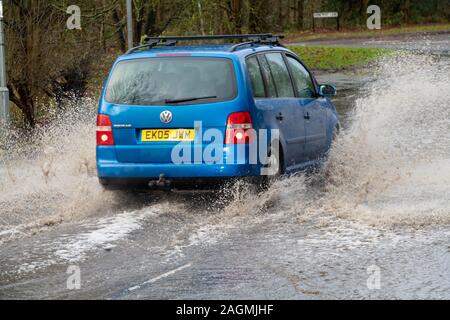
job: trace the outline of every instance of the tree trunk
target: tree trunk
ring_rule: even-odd
[[[362,0],[361,3],[360,14],[361,18],[359,22],[361,26],[364,26],[366,24],[367,18],[367,9],[369,5],[369,0]]]
[[[33,128],[35,125],[35,108],[33,100],[31,96],[30,91],[25,84],[16,87],[14,92],[17,92],[17,96],[13,95],[10,100],[15,103],[17,107],[21,110],[24,116],[25,123],[27,128]]]
[[[114,9],[112,14],[112,18],[116,27],[116,33],[121,50],[124,51],[126,50],[126,41],[124,31],[124,27],[122,23],[120,17],[119,19],[119,14],[116,7],[116,9]]]
[[[281,31],[284,29],[284,21],[283,4],[283,0],[278,0],[278,25]]]
[[[106,52],[106,44],[105,31],[106,15],[103,15],[102,18],[100,29],[100,39],[102,46],[103,53],[104,52]],[[105,0],[102,0],[102,7],[104,8],[106,5]]]
[[[144,33],[148,35],[148,36],[152,36],[157,35],[156,32],[156,12],[155,10],[152,6],[148,8],[145,26],[144,29]]]
[[[267,10],[268,6],[264,1],[256,0],[249,0],[249,29],[250,33],[262,33],[267,31],[267,21],[266,21],[268,14]]]
[[[134,38],[140,45],[141,38],[143,34],[143,30],[144,20],[143,16],[144,14],[144,9],[145,9],[144,5],[139,6],[141,7],[136,7],[134,11],[135,11],[135,15],[134,22],[135,26],[134,27]]]
[[[296,19],[297,23],[297,27],[299,30],[303,30],[304,28],[304,22],[303,18],[304,12],[304,1],[302,0],[298,0],[297,3],[297,15]]]
[[[240,0],[231,0],[231,13],[232,17],[231,21],[233,22],[233,33],[239,34],[242,33],[242,12],[241,14],[242,6],[242,1]]]
[[[410,15],[410,0],[405,0],[403,3],[402,7],[403,21],[406,25],[407,24],[409,23]]]

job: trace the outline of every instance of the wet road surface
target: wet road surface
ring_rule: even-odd
[[[103,192],[96,182],[93,153],[85,146],[91,143],[89,139],[76,145],[59,144],[44,138],[45,151],[35,154],[26,148],[20,150],[18,159],[2,161],[0,252],[0,299],[7,299],[283,299],[398,298],[450,299],[450,113],[450,65],[448,59],[426,56],[406,55],[381,64],[370,77],[335,73],[320,75],[319,81],[336,83],[340,94],[336,100],[344,128],[323,171],[315,176],[300,174],[280,180],[267,191],[258,195],[245,185],[235,185],[218,194],[149,194],[134,195]],[[79,136],[90,137],[94,128],[81,126],[72,129]],[[80,289],[73,289],[73,269],[80,272]],[[23,157],[24,149],[34,156]],[[55,137],[61,136],[56,126]]]
[[[395,35],[367,38],[337,39],[326,39],[308,40],[303,42],[293,43],[293,45],[310,46],[329,46],[344,47],[367,48],[382,48],[408,50],[414,50],[430,52],[440,54],[450,55],[450,31],[445,32],[424,34],[411,34]]]

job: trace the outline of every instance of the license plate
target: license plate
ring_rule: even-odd
[[[191,129],[153,129],[149,130],[142,130],[141,139],[142,142],[150,142],[171,141],[193,141],[195,134],[195,130]]]

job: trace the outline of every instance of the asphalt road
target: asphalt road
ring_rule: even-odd
[[[393,35],[381,37],[342,39],[321,39],[304,41],[304,42],[293,43],[294,45],[307,46],[329,46],[344,47],[367,48],[383,48],[409,50],[428,52],[449,55],[450,53],[450,30],[449,32],[437,33],[411,34]]]
[[[53,212],[66,212],[64,223],[52,222],[30,230],[13,227],[0,229],[0,299],[261,299],[419,298],[450,299],[450,169],[448,108],[449,94],[448,64],[424,60],[422,56],[396,62],[401,70],[413,66],[412,71],[397,79],[395,70],[378,80],[342,74],[322,74],[319,81],[337,83],[340,95],[336,101],[346,128],[356,121],[362,121],[352,128],[358,133],[344,145],[348,147],[334,165],[343,166],[342,184],[329,191],[334,178],[326,175],[313,178],[301,175],[278,182],[268,192],[257,195],[246,186],[238,186],[216,194],[159,194],[127,195],[102,192],[89,168],[90,155],[86,159],[77,152],[68,153],[66,167],[73,160],[78,173],[72,178],[57,173],[41,175],[44,167],[23,166],[24,176],[13,170],[14,184],[0,195],[1,221],[11,225]],[[448,45],[448,39],[441,35],[433,39],[434,46]],[[386,98],[393,99],[395,117],[385,108]],[[439,91],[424,85],[424,79],[440,83]],[[395,158],[399,149],[408,154],[407,162],[401,157]],[[395,47],[412,45],[410,41],[396,42]],[[27,180],[26,172],[33,173],[33,180]],[[402,168],[405,162],[415,167]],[[377,40],[375,45],[389,46]],[[78,183],[83,188],[71,188]],[[357,141],[368,135],[370,139]]]
[[[276,196],[272,199],[259,199],[248,206],[243,205],[213,212],[204,208],[204,204],[187,208],[180,204],[193,200],[169,196],[170,206],[156,204],[131,212],[126,212],[75,224],[61,225],[29,238],[3,245],[1,255],[2,282],[0,292],[2,299],[271,299],[410,298],[449,298],[450,286],[450,248],[448,244],[450,233],[448,228],[425,228],[416,231],[406,230],[387,231],[347,221],[337,221],[333,215],[297,212],[294,203],[284,201]],[[72,265],[80,270],[80,289],[71,290],[70,281]],[[380,271],[380,287],[370,288],[371,277]],[[293,189],[283,197],[295,197],[297,190]]]

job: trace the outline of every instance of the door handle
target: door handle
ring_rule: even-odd
[[[308,112],[307,111],[304,115],[304,119],[309,120],[310,120],[311,116],[310,118],[310,113]]]
[[[284,118],[283,114],[280,112],[276,117],[277,120],[282,121]]]

